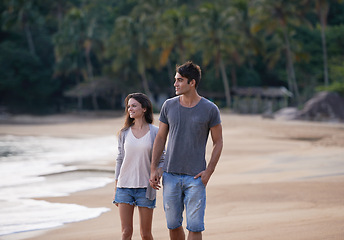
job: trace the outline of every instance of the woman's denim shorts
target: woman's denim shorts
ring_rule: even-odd
[[[124,203],[129,204],[134,206],[151,208],[155,208],[156,204],[156,199],[153,200],[149,200],[146,196],[146,188],[117,188],[115,196],[115,200],[113,202],[114,204],[119,203]]]

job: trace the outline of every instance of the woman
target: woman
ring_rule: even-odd
[[[151,101],[145,94],[139,93],[128,94],[125,100],[125,122],[123,128],[120,130],[118,138],[118,155],[116,161],[116,172],[115,176],[116,182],[114,198],[113,202],[119,208],[122,230],[122,240],[132,238],[133,230],[133,215],[135,206],[138,206],[140,222],[140,233],[142,239],[153,239],[151,230],[152,226],[153,211],[156,201],[156,192],[151,187],[149,183],[150,173],[150,165],[153,143],[159,128],[152,125],[153,119],[153,114]],[[161,158],[161,164],[163,159]]]

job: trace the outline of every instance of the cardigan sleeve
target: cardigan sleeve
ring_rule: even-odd
[[[124,136],[125,134],[123,130],[119,135],[118,138],[118,154],[116,160],[115,177],[115,178],[117,181],[120,173],[120,171],[123,161],[124,157]]]

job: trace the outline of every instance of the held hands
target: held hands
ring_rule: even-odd
[[[149,183],[150,181],[150,186],[154,189],[159,190],[161,188],[160,181],[162,174],[162,169],[160,168],[153,171],[152,169],[151,173]]]
[[[158,190],[161,188],[160,181],[162,174],[162,170],[160,167],[159,169],[153,170],[151,170],[150,180],[149,180],[151,188]],[[203,171],[194,176],[194,179],[201,177],[201,181],[202,181],[205,187],[206,187],[209,180],[213,172],[207,169]]]

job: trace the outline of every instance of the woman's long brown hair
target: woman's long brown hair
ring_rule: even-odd
[[[137,101],[143,106],[141,107],[146,109],[144,115],[146,122],[150,124],[153,123],[153,109],[152,104],[150,100],[145,94],[141,93],[130,93],[125,99],[125,120],[124,125],[120,131],[121,132],[126,130],[134,124],[134,120],[136,119],[130,118],[130,116],[128,110],[128,103],[130,98],[134,98]]]

